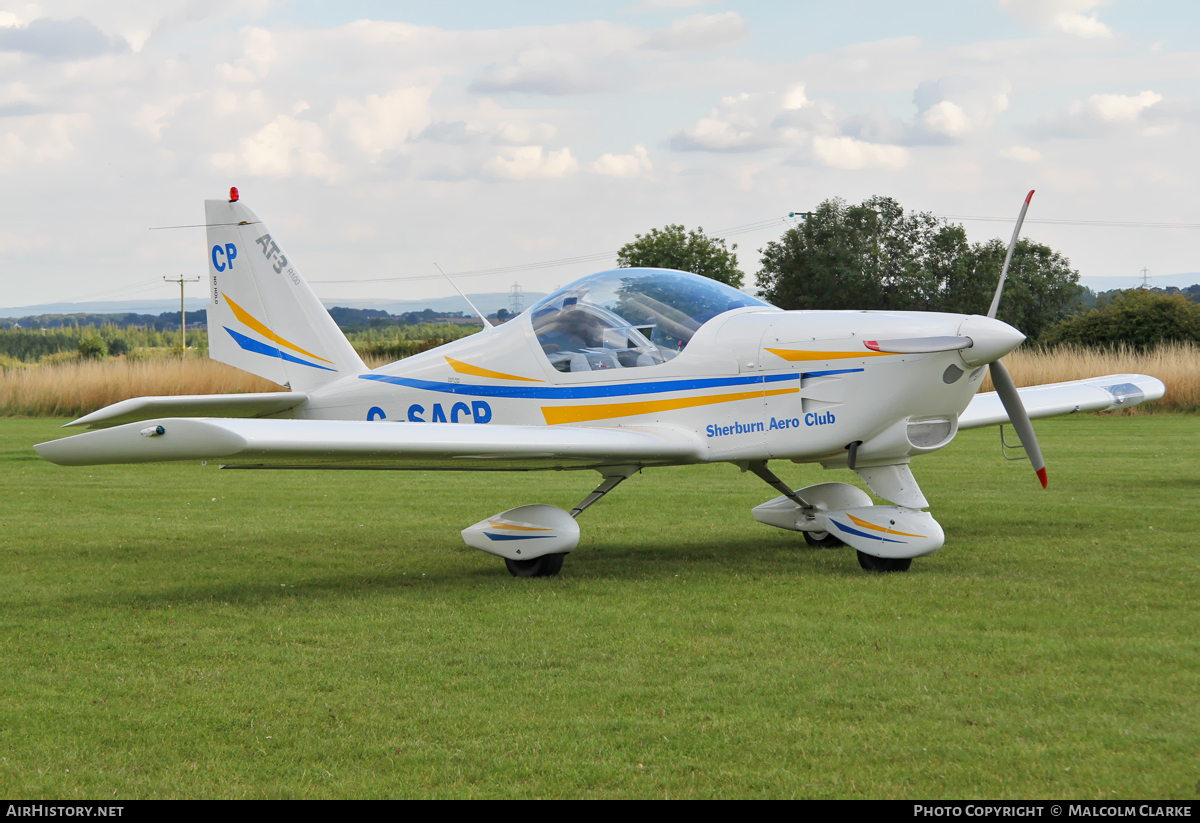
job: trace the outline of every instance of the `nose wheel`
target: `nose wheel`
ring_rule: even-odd
[[[864,570],[878,572],[902,572],[908,570],[912,562],[912,558],[882,558],[873,556],[857,550],[858,561]]]
[[[557,553],[544,555],[530,560],[516,560],[505,558],[505,565],[512,576],[526,578],[555,576],[560,573],[566,553]]]

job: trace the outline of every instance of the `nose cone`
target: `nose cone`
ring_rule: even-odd
[[[969,337],[973,342],[972,346],[960,351],[961,358],[969,366],[974,367],[994,362],[1020,345],[1027,337],[1010,325],[998,320],[978,315],[973,315],[966,318],[960,326],[958,332],[960,336]]]

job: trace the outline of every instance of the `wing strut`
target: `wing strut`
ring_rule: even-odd
[[[747,467],[750,471],[805,510],[815,508],[800,497],[785,483],[767,468],[767,460],[750,461]]]
[[[610,491],[626,479],[641,470],[639,466],[627,465],[629,466],[614,466],[596,470],[602,473],[603,481],[575,507],[569,513],[571,517],[576,518],[586,509],[598,501]]]

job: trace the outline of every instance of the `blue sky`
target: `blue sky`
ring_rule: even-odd
[[[203,230],[148,231],[151,226],[201,223],[202,203],[237,185],[323,298],[421,299],[449,293],[448,284],[427,278],[435,261],[453,273],[611,253],[638,233],[673,222],[715,230],[774,220],[759,230],[734,236],[742,269],[753,279],[760,248],[787,228],[783,217],[832,197],[893,196],[907,208],[949,215],[1014,216],[1027,189],[1038,189],[1029,218],[1200,223],[1195,197],[1200,17],[1195,4],[1033,0],[891,3],[644,2],[384,3],[161,0],[123,3],[0,3],[0,171],[6,192],[0,236],[5,306],[76,300],[171,297],[160,276],[205,274]],[[1064,253],[1092,285],[1127,284],[1145,266],[1159,278],[1200,270],[1195,230],[1030,224],[1025,234]],[[462,278],[469,291],[545,290],[611,264],[602,259]],[[972,240],[1009,234],[1002,224],[967,221]]]

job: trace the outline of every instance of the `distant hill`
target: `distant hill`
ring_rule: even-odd
[[[1120,277],[1104,276],[1082,276],[1079,283],[1097,293],[1109,291],[1136,288],[1143,285],[1141,275],[1133,275]],[[1169,274],[1149,277],[1149,286],[1161,288],[1174,287],[1182,289],[1200,283],[1200,272]]]
[[[0,309],[0,318],[37,318],[46,316],[81,315],[89,317],[117,315],[136,315],[142,318],[156,318],[163,313],[172,313],[175,318],[175,325],[179,322],[178,300],[159,300],[59,303]],[[329,309],[337,306],[354,309],[366,309],[386,312],[391,315],[398,315],[430,309],[436,313],[472,312],[459,295],[419,300],[397,301],[350,299],[323,299],[322,303]],[[469,294],[470,300],[485,314],[492,315],[500,308],[509,309],[511,298],[510,292]],[[206,304],[205,298],[190,298],[184,301],[190,319],[192,313],[202,311]],[[527,308],[546,294],[538,292],[523,293],[524,304]],[[119,325],[153,323],[150,319],[120,321]],[[119,321],[113,320],[79,320],[80,325]]]

